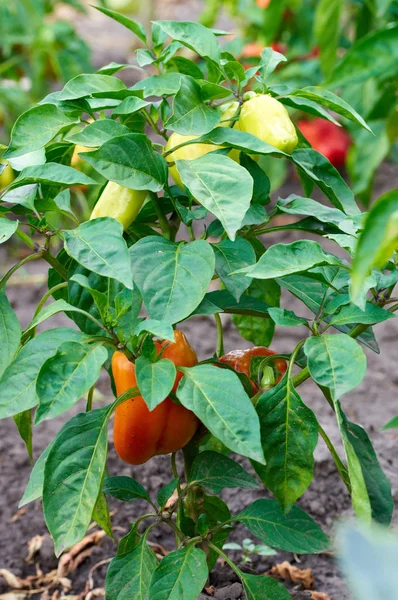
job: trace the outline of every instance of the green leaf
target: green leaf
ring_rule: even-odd
[[[292,311],[276,307],[271,307],[267,310],[271,318],[277,325],[289,327],[290,326],[296,327],[306,325],[308,324],[308,319],[299,317]]]
[[[66,341],[77,341],[84,340],[85,336],[79,332],[65,327],[44,332],[29,341],[21,350],[5,370],[0,379],[0,418],[4,418],[18,414],[35,406],[39,402],[36,393],[36,381],[41,367],[48,358],[54,355],[61,344]]]
[[[68,166],[50,162],[40,165],[24,168],[13,182],[8,189],[10,191],[16,188],[30,184],[38,183],[43,184],[59,184],[68,186],[79,185],[99,185],[96,181],[77,170]]]
[[[121,115],[128,115],[133,114],[137,112],[143,108],[149,105],[150,103],[138,97],[133,96],[129,96],[123,100],[120,105],[113,110],[112,116],[115,117]],[[131,131],[128,132],[131,133]]]
[[[244,589],[247,600],[291,600],[292,597],[283,585],[272,577],[265,575],[257,576],[242,572],[241,572],[240,576]]]
[[[70,134],[66,136],[66,140],[72,143],[87,147],[94,148],[98,147],[115,137],[118,137],[122,135],[131,134],[131,130],[127,127],[111,119],[104,119],[95,121],[84,127],[81,131]]]
[[[384,424],[383,430],[387,430],[389,429],[398,427],[398,416],[397,416],[392,419],[385,425]]]
[[[314,554],[329,549],[329,539],[322,530],[308,514],[295,505],[286,517],[284,516],[277,501],[272,499],[258,499],[233,518],[242,523],[265,544],[278,549],[299,554]]]
[[[315,415],[302,401],[290,380],[285,376],[276,386],[262,395],[257,402],[256,409],[260,422],[262,446],[266,462],[266,467],[253,465],[266,487],[270,488],[278,500],[284,513],[288,512],[299,497],[303,494],[313,479],[314,461],[313,455],[318,439],[318,424]]]
[[[153,75],[138,82],[129,90],[142,90],[145,98],[151,96],[170,96],[176,94],[180,87],[181,73],[167,73],[160,75]]]
[[[240,315],[249,315],[263,318],[268,316],[268,310],[269,306],[264,302],[256,298],[245,295],[241,296],[239,304],[227,290],[219,290],[206,294],[206,295],[201,305],[199,305],[194,314],[214,314],[217,312],[222,312]]]
[[[219,146],[224,146],[241,150],[249,154],[258,154],[271,155],[277,157],[284,157],[289,158],[289,156],[275,147],[262,141],[255,136],[236,129],[232,129],[228,127],[218,127],[212,131],[197,138],[194,143],[210,143]]]
[[[233,371],[222,369],[207,364],[189,368],[183,368],[184,375],[177,389],[177,397],[186,408],[193,411],[209,430],[214,435],[227,446],[230,450],[251,458],[261,463],[264,461],[260,438],[260,427],[257,414],[238,377]]]
[[[316,5],[314,25],[314,32],[316,40],[320,49],[320,61],[323,72],[328,75],[335,64],[340,35],[340,20],[343,7],[343,0],[321,0]]]
[[[135,331],[135,334],[138,335],[143,332],[148,332],[159,338],[173,342],[174,342],[174,331],[172,325],[166,322],[153,319],[144,319],[138,326]]]
[[[85,534],[90,523],[97,498],[101,488],[102,478],[105,468],[107,449],[107,427],[110,414],[109,406],[76,415],[63,428],[53,442],[45,464],[45,479],[43,491],[43,509],[46,523],[54,541],[56,556],[80,541]]]
[[[80,309],[73,306],[62,299],[59,299],[44,307],[26,328],[24,334],[32,330],[38,325],[54,315],[63,312],[68,311],[77,312],[83,314],[87,316],[88,313]]]
[[[31,472],[28,484],[21,500],[18,506],[20,508],[31,502],[41,498],[43,492],[44,472],[45,464],[53,442],[51,442],[42,453],[35,463]]]
[[[111,10],[101,6],[93,6],[98,10],[107,16],[113,19],[125,27],[133,33],[145,44],[146,42],[146,32],[143,26],[139,23],[123,15],[118,12]]]
[[[143,600],[147,600],[151,579],[157,565],[157,560],[155,555],[151,548],[147,545],[145,538],[142,538],[138,545],[131,551],[120,556],[116,556],[111,562],[107,571],[106,578],[106,591],[105,600]]]
[[[36,384],[36,392],[39,399],[39,404],[35,417],[35,425],[45,420],[53,418],[61,414],[67,410],[86,394],[99,378],[101,368],[108,357],[107,349],[98,344],[89,345],[76,342],[67,342],[59,346],[56,354],[45,362],[40,369]]]
[[[250,278],[243,275],[231,275],[231,273],[237,270],[254,264],[256,259],[256,255],[252,246],[248,241],[239,237],[232,241],[227,239],[213,245],[216,260],[215,267],[216,272],[227,289],[235,297],[238,303],[242,293],[250,286]]]
[[[12,308],[4,291],[0,289],[0,337],[1,341],[0,346],[0,377],[2,375],[14,356],[18,349],[21,337],[21,328],[16,315]]]
[[[329,388],[333,396],[337,401],[343,394],[355,388],[362,380],[366,372],[366,357],[362,349],[354,339],[345,334],[331,335],[324,335],[316,337],[311,337],[306,340],[304,347],[304,351],[308,359],[308,367],[312,378],[321,386]]]
[[[66,252],[82,266],[99,275],[116,279],[128,288],[133,289],[130,261],[127,245],[122,236],[123,230],[122,225],[114,219],[106,217],[95,219],[82,224],[76,229],[63,232]]]
[[[381,468],[376,454],[369,437],[365,430],[360,426],[352,422],[348,421],[340,406],[340,413],[341,423],[348,440],[352,447],[359,461],[369,498],[372,512],[372,518],[376,521],[386,526],[390,525],[394,506],[394,502],[391,491],[391,484]]]
[[[334,94],[328,90],[321,87],[311,87],[311,86],[291,92],[293,96],[308,99],[322,105],[359,125],[371,133],[371,130],[359,113],[340,97]]]
[[[103,529],[108,536],[113,539],[112,525],[107,500],[104,494],[101,491],[94,508],[92,517],[94,521],[98,524],[101,529]]]
[[[83,153],[82,158],[101,174],[108,179],[130,189],[137,190],[146,190],[157,192],[161,190],[167,181],[167,163],[159,153],[155,152],[147,136],[140,133],[130,133],[132,134],[115,137],[106,142],[96,151]]]
[[[162,487],[159,491],[157,497],[157,501],[160,507],[160,508],[164,508],[168,501],[172,496],[177,486],[178,482],[178,478],[174,478],[172,481]]]
[[[340,210],[335,208],[331,208],[312,199],[300,197],[293,194],[285,199],[279,199],[276,207],[281,211],[286,213],[312,216],[321,221],[327,223],[332,224],[336,226],[346,233],[351,234],[356,233],[358,226]]]
[[[341,210],[350,216],[356,215],[360,212],[351,190],[339,173],[323,155],[311,148],[298,148],[292,153],[291,158],[295,165],[310,178],[329,199],[333,205]]]
[[[256,265],[240,270],[240,272],[245,272],[248,276],[259,279],[272,279],[307,270],[317,265],[328,264],[335,265],[340,263],[338,258],[330,254],[326,254],[318,243],[306,240],[301,240],[290,244],[276,244],[270,247],[261,257]]]
[[[97,289],[90,287],[89,279],[84,274],[77,273],[69,277],[69,282],[74,282],[78,283],[81,287],[88,291],[91,295],[99,312],[99,314],[103,322],[105,322],[108,316],[109,304],[109,300],[108,295],[104,292],[98,291]]]
[[[195,52],[200,56],[211,60],[218,63],[220,60],[220,50],[216,36],[208,29],[199,23],[195,22],[163,21],[155,21],[155,24],[159,26],[164,32],[174,40],[178,41]]]
[[[150,411],[156,408],[169,394],[173,387],[176,376],[176,369],[173,363],[166,358],[154,363],[142,356],[136,360],[136,371],[137,384],[144,399]]]
[[[336,416],[340,431],[346,457],[351,486],[351,491],[352,503],[356,516],[365,522],[370,523],[372,516],[372,510],[361,464],[353,446],[349,435],[347,429],[348,424],[339,402],[335,400]]]
[[[256,299],[265,303],[266,311],[260,316],[255,316],[252,314],[233,314],[232,319],[239,332],[242,337],[256,345],[262,345],[269,346],[273,337],[275,326],[274,321],[270,318],[265,318],[268,314],[269,307],[279,306],[281,292],[280,287],[274,280],[258,280],[256,279],[251,282],[247,292],[248,296],[244,295],[239,299],[242,306],[241,310],[246,313],[244,305],[245,298],[253,303]]]
[[[345,54],[341,60],[335,67],[327,83],[328,86],[341,87],[347,84],[361,83],[373,77],[394,77],[397,73],[397,63],[395,59],[398,47],[398,27],[397,25],[383,29],[379,29],[371,32],[357,41]]]
[[[334,314],[329,324],[334,326],[353,323],[358,324],[376,324],[395,317],[393,313],[367,301],[365,311],[362,311],[358,306],[351,304],[343,306],[338,312]]]
[[[189,243],[175,243],[157,236],[146,236],[132,246],[130,250],[134,282],[141,291],[148,314],[152,319],[163,320],[170,323],[176,323],[187,317],[199,304],[203,298],[214,273],[215,258],[210,244],[203,240],[196,241]]]
[[[209,493],[218,494],[223,488],[238,488],[249,489],[258,488],[259,486],[256,480],[246,472],[244,468],[233,460],[217,452],[210,451],[206,451],[200,453],[195,459],[189,475],[189,483],[192,485],[198,485],[204,487]]]
[[[32,445],[33,441],[32,424],[32,410],[27,410],[13,416],[13,418],[21,438],[24,442],[28,453],[30,458],[32,459],[33,448]]]
[[[183,135],[201,135],[206,133],[213,129],[220,122],[221,114],[219,110],[212,108],[203,102],[201,95],[201,87],[194,79],[188,76],[181,75],[180,83],[180,87],[174,98],[172,107],[174,112],[165,124],[166,128]]]
[[[398,249],[398,190],[393,190],[380,197],[372,207],[368,215],[365,220],[364,229],[359,239],[354,259],[352,265],[352,282],[351,295],[353,303],[357,303],[360,296],[362,286],[366,278],[370,273],[373,267],[379,268],[383,267],[396,249]]]
[[[42,148],[56,136],[78,122],[75,118],[69,116],[54,105],[50,104],[44,104],[32,108],[25,112],[16,120],[11,133],[11,140],[8,148],[3,157],[5,158],[18,157]]]
[[[197,159],[189,161],[185,160],[176,160],[176,166],[183,182],[197,201],[218,218],[221,222],[230,239],[234,241],[236,232],[241,228],[244,217],[249,207],[253,192],[253,180],[248,171],[226,156],[217,156],[217,169],[214,168],[215,158],[209,153]]]
[[[108,477],[104,482],[102,489],[103,492],[125,502],[131,502],[137,499],[143,499],[149,501],[149,497],[148,493],[143,486],[133,479],[126,476],[115,476],[113,477]]]
[[[154,600],[196,600],[206,582],[209,573],[206,561],[206,555],[204,551],[192,545],[170,553],[162,559],[153,574],[149,590],[148,597]]]
[[[282,54],[274,50],[270,47],[267,47],[262,50],[260,62],[258,68],[263,76],[264,80],[270,75],[274,72],[277,67],[281,62],[285,62],[287,61],[286,57]]]
[[[12,237],[18,228],[19,221],[11,221],[6,218],[0,218],[0,244],[5,242]],[[1,200],[6,201],[4,197]]]
[[[58,101],[73,100],[89,97],[96,92],[106,93],[109,92],[116,92],[127,88],[121,80],[113,76],[98,74],[79,74],[67,83],[59,94],[57,99]]]

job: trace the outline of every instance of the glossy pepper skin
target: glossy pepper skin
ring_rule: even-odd
[[[235,370],[246,375],[250,378],[250,366],[251,358],[257,356],[266,357],[275,355],[275,352],[266,347],[254,347],[244,350],[234,350],[225,355],[220,358],[220,362],[228,364]],[[280,374],[275,381],[276,385],[282,378],[287,369],[287,365],[285,359],[275,359],[274,364],[276,371]],[[251,380],[252,388],[254,393],[258,392],[258,387],[256,383]]]
[[[349,135],[343,128],[338,126],[331,122],[321,118],[316,118],[312,120],[300,120],[297,125],[301,132],[311,144],[313,148],[322,154],[337,168],[343,167],[346,161],[348,151],[351,144],[351,139]]]
[[[284,105],[268,94],[256,94],[243,104],[238,121],[240,130],[253,135],[262,141],[271,145],[288,154],[291,154],[297,145],[298,139],[295,128]]]
[[[124,402],[116,408],[114,427],[114,442],[117,453],[122,460],[133,465],[142,464],[155,455],[166,454],[179,450],[189,442],[195,433],[199,425],[197,417],[189,410],[167,398],[152,411],[149,410],[144,400],[140,395]],[[191,367],[197,364],[198,360],[195,352],[181,331],[175,330],[175,343],[165,341],[155,343],[158,353],[164,348],[162,357],[171,360],[175,365]],[[135,373],[135,366],[122,352],[115,352],[112,359],[112,370],[118,396],[137,384]],[[182,376],[178,371],[173,389],[175,391]]]
[[[101,217],[111,217],[119,221],[123,226],[124,230],[128,228],[131,223],[135,220],[144,202],[148,192],[144,190],[132,190],[122,186],[114,182],[109,181],[105,187],[92,212],[89,220]]]

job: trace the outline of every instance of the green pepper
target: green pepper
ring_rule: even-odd
[[[111,217],[119,221],[123,226],[125,231],[136,218],[144,202],[147,195],[147,190],[132,190],[122,186],[114,182],[109,181],[98,200],[90,216],[90,220],[101,217]]]

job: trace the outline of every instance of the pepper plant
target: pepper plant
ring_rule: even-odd
[[[1,196],[1,243],[17,235],[32,251],[4,275],[0,283],[1,337],[0,417],[12,417],[32,454],[32,424],[57,417],[86,395],[87,409],[71,418],[36,461],[21,506],[42,497],[44,515],[58,555],[80,541],[93,519],[112,536],[106,495],[130,502],[138,498],[147,500],[150,512],[140,516],[120,543],[106,577],[106,599],[195,600],[220,555],[239,576],[248,599],[289,598],[288,590],[272,578],[248,574],[235,565],[222,549],[237,522],[268,547],[302,554],[328,550],[331,541],[312,518],[295,504],[313,480],[315,447],[320,437],[328,447],[359,519],[389,524],[393,508],[390,485],[382,471],[367,433],[344,415],[344,395],[360,383],[366,372],[365,348],[379,353],[373,326],[393,317],[398,305],[393,291],[398,278],[395,255],[398,245],[398,190],[381,197],[367,216],[359,210],[352,192],[335,168],[297,132],[268,77],[285,57],[266,47],[257,65],[247,70],[218,44],[224,33],[193,22],[157,21],[149,34],[138,23],[107,9],[100,10],[135,33],[144,45],[137,53],[137,62],[152,72],[128,89],[117,75],[123,64],[95,74],[80,74],[17,119],[4,158],[21,170]],[[23,332],[6,296],[7,282],[20,267],[34,259],[48,262],[48,289]],[[136,465],[157,454],[170,454],[173,479],[153,498],[135,479],[107,472],[108,425],[115,412],[114,441],[121,460]],[[300,395],[300,384],[312,378],[335,414],[343,442],[344,458],[334,447],[319,420]],[[270,202],[268,174],[257,163],[259,155],[272,162],[287,161],[300,177],[304,193]],[[215,319],[214,354],[200,362],[179,325],[200,315]],[[300,89],[294,91],[304,110],[333,111],[369,130],[363,118],[342,99],[320,87],[307,102]],[[217,494],[225,488],[261,488],[268,492],[234,516]],[[98,199],[90,220],[81,223],[77,208],[70,203],[70,186],[92,186]],[[176,549],[159,562],[148,543],[152,529],[166,523],[176,535]],[[222,314],[229,314],[242,337],[258,347],[224,355]],[[275,327],[300,327],[302,341],[280,355],[269,349]],[[93,392],[102,368],[109,372],[116,399],[102,408],[93,408]],[[92,167],[95,179],[69,165],[75,144],[84,147],[79,156]],[[296,242],[268,244],[268,233],[292,229],[300,237]],[[71,326],[40,331],[40,325],[62,311],[71,319]],[[288,301],[294,296],[312,317],[293,312]],[[54,212],[69,218],[70,225],[59,231],[54,224]],[[287,213],[294,216],[294,223],[277,225],[276,217]],[[194,61],[178,54],[185,45],[198,56]],[[235,455],[249,458],[253,470],[249,473]],[[322,240],[335,243],[336,254],[323,249]],[[321,202],[310,197],[315,187],[324,195]],[[175,456],[181,451],[184,461],[183,473]],[[280,306],[281,290],[286,292],[285,306]]]

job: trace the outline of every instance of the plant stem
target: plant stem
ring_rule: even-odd
[[[48,262],[57,273],[66,281],[68,280],[68,273],[65,267],[51,254],[49,250],[45,250],[42,255],[44,259]]]
[[[94,391],[95,389],[95,385],[93,385],[90,389],[88,393],[86,408],[86,412],[88,412],[92,410],[93,402]]]
[[[219,314],[220,313],[215,313],[214,316],[216,324],[217,330],[217,339],[216,354],[218,358],[224,355],[223,328],[221,318]]]
[[[177,521],[180,522],[180,519],[183,514],[182,489],[181,491],[181,489],[180,480],[177,468],[176,461],[176,452],[171,453],[171,461],[172,471],[175,479],[177,479],[177,487],[176,485],[178,496],[178,502]]]
[[[18,228],[15,233],[30,249],[35,250],[36,250],[37,247],[34,241],[23,231]]]
[[[66,288],[69,285],[66,281],[61,283],[54,286],[46,292],[38,304],[33,318],[35,318],[39,313],[43,307],[48,298],[54,294],[54,293],[60,289]]]
[[[236,574],[240,577],[241,577],[241,572],[239,569],[227,555],[219,548],[209,541],[208,543],[208,547],[210,548],[220,555]]]
[[[21,267],[25,264],[31,261],[41,258],[43,255],[43,251],[41,250],[29,255],[14,265],[3,277],[0,282],[0,289],[3,288],[12,275]]]
[[[351,494],[351,486],[349,477],[347,469],[341,460],[339,456],[330,439],[325,431],[319,423],[318,424],[319,432],[331,454],[338,470],[346,487],[348,492]]]
[[[151,191],[150,195],[157,215],[162,232],[166,239],[170,239],[171,235],[171,231],[169,223],[164,213],[160,202],[158,197],[156,193],[152,192]]]

